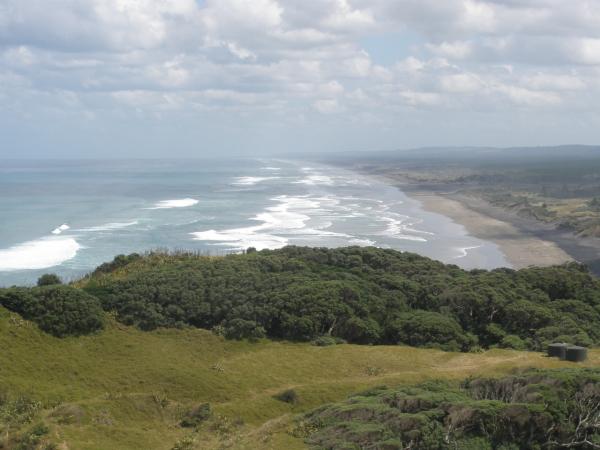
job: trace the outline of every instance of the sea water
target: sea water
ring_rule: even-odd
[[[399,190],[378,180],[343,169],[307,162],[282,160],[249,159],[245,160],[219,160],[59,161],[0,161],[0,286],[34,283],[41,274],[51,272],[69,280],[82,276],[117,255],[156,249],[189,250],[218,254],[242,251],[247,248],[274,249],[289,245],[336,247],[352,245],[381,247],[413,252],[466,268],[492,268],[509,265],[495,244],[469,236],[463,227],[440,215],[424,211],[418,201],[409,198]]]

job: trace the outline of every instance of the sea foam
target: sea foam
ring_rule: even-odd
[[[195,240],[212,241],[219,245],[223,245],[237,250],[241,250],[251,246],[260,249],[271,249],[280,248],[288,244],[290,237],[316,236],[331,237],[342,237],[353,238],[349,235],[325,230],[332,222],[326,222],[315,228],[308,227],[307,222],[312,219],[311,214],[317,214],[325,211],[322,207],[325,203],[336,204],[337,200],[320,197],[296,196],[280,195],[270,199],[277,203],[273,206],[267,207],[264,211],[249,219],[261,223],[252,226],[218,231],[214,229],[192,233]]]
[[[376,242],[372,240],[368,239],[363,239],[355,238],[348,240],[349,244],[359,246],[371,246],[375,245]]]
[[[77,252],[81,247],[75,239],[63,237],[48,237],[19,244],[9,248],[0,250],[0,271],[11,271],[33,269],[43,269],[56,266],[76,256]]]
[[[57,235],[61,234],[62,232],[67,230],[70,228],[69,225],[65,224],[63,224],[53,230],[52,233],[52,234]]]
[[[483,247],[480,245],[476,245],[478,246],[463,247],[455,249],[459,252],[459,253],[460,254],[453,259],[458,259],[466,257],[468,255],[468,251],[471,250]]]
[[[313,186],[321,185],[326,186],[335,186],[335,181],[329,176],[316,174],[314,175],[310,175],[292,183],[297,184],[303,184]]]
[[[129,222],[115,222],[109,223],[102,225],[85,228],[83,228],[79,231],[99,232],[106,231],[111,231],[120,229],[136,225],[140,222],[137,221],[133,221]]]
[[[154,207],[148,209],[162,209],[181,208],[193,206],[199,203],[199,201],[195,199],[191,198],[185,198],[183,199],[165,200],[157,202]]]
[[[352,186],[369,186],[372,184],[363,177],[342,175],[326,175],[311,168],[302,168],[305,176],[291,183],[296,184],[301,184],[309,186],[327,186],[331,187]]]
[[[417,236],[406,234],[407,231],[418,232],[418,230],[410,229],[405,222],[410,217],[395,213],[390,213],[387,217],[385,216],[380,218],[379,220],[387,223],[388,225],[382,234],[395,239],[399,239],[412,241],[419,242],[426,242],[428,241],[424,238]],[[394,215],[401,218],[399,219],[389,216]]]
[[[237,186],[252,186],[264,181],[277,179],[281,178],[276,176],[266,177],[258,177],[248,176],[239,177],[235,178],[235,181],[230,184]]]

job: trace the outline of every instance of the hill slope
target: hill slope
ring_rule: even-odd
[[[461,380],[468,376],[498,376],[523,367],[555,368],[573,365],[544,357],[538,353],[496,349],[484,352],[483,347],[541,348],[549,339],[563,338],[584,343],[599,342],[600,283],[579,265],[523,270],[467,271],[412,254],[372,248],[321,249],[289,247],[283,249],[214,258],[185,253],[119,256],[78,283],[0,290],[0,318],[0,447],[24,450],[80,449],[91,450],[227,448],[304,448],[304,436],[296,434],[296,415],[376,385],[394,386],[431,379]],[[593,350],[585,367],[600,364],[600,352]],[[333,343],[342,339],[359,344],[316,346]]]
[[[64,449],[91,450],[172,449],[177,441],[194,433],[179,425],[182,417],[195,406],[209,401],[213,411],[212,418],[199,427],[195,448],[221,448],[228,443],[234,448],[304,448],[303,440],[290,435],[292,415],[312,409],[326,402],[338,401],[353,393],[382,384],[393,385],[433,378],[460,380],[470,374],[500,375],[519,367],[561,367],[573,365],[529,352],[495,350],[480,354],[450,353],[434,350],[395,346],[375,346],[343,345],[323,347],[295,343],[262,341],[255,343],[243,341],[228,341],[207,331],[191,329],[144,332],[109,319],[106,330],[96,335],[58,339],[41,332],[34,324],[0,307],[0,388],[3,393],[1,410],[4,415],[10,403],[22,394],[42,404],[34,409],[31,420],[13,424],[8,437],[22,436],[42,421],[50,429],[41,438],[42,442],[52,442]],[[298,393],[299,402],[291,406],[272,397],[290,387]],[[600,365],[600,352],[593,351],[586,366]],[[7,436],[5,420],[1,435]]]

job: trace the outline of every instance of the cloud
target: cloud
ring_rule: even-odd
[[[323,114],[342,123],[368,117],[368,126],[390,126],[420,111],[431,116],[432,127],[440,114],[472,118],[473,111],[514,116],[515,111],[535,109],[550,114],[577,110],[579,114],[593,114],[600,99],[600,3],[583,0],[371,0],[203,0],[91,0],[84,2],[77,0],[0,0],[0,114],[25,118],[33,126],[57,114],[86,117],[88,121],[106,123],[146,117],[178,123],[210,110],[217,130],[252,118],[253,125],[298,123],[323,125]],[[378,36],[378,52],[363,48],[364,37]],[[379,60],[376,53],[385,53],[387,57]]]
[[[443,91],[455,93],[466,93],[475,92],[481,89],[483,85],[480,79],[475,75],[467,73],[459,73],[461,74],[445,75],[440,78],[441,87]]]
[[[171,2],[164,2],[153,0],[92,0],[85,2],[74,0],[56,0],[51,3],[41,0],[5,0],[0,29],[0,41],[7,44],[21,44],[66,51],[93,51],[104,50],[120,51],[134,49],[152,49],[178,40],[186,26],[192,24],[198,12],[198,4],[193,0],[175,0]]]
[[[314,109],[323,114],[329,114],[341,111],[341,109],[337,99],[322,99],[314,102],[313,105]]]
[[[431,53],[444,57],[454,59],[464,59],[472,54],[472,43],[467,41],[463,41],[447,42],[445,41],[439,44],[427,44],[426,47]]]
[[[557,93],[546,91],[535,91],[524,88],[512,86],[500,85],[496,89],[500,92],[505,94],[510,100],[519,105],[530,106],[539,106],[556,105],[561,103],[561,98]]]
[[[522,84],[532,89],[537,90],[564,91],[578,91],[586,88],[586,84],[579,76],[572,74],[561,74],[559,75],[547,73],[538,73],[536,74],[527,76],[522,79]]]

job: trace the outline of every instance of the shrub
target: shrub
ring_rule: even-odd
[[[401,314],[398,319],[391,324],[388,331],[392,340],[398,343],[404,343],[413,346],[432,346],[436,343],[441,349],[456,350],[467,350],[475,343],[473,337],[468,335],[453,318],[434,312],[417,310],[412,312]]]
[[[321,347],[336,345],[336,339],[330,336],[320,336],[313,340],[312,343],[313,345]]]
[[[62,280],[55,274],[45,274],[38,278],[37,282],[37,286],[42,286],[57,285],[62,284]]]
[[[204,403],[189,411],[179,424],[183,427],[196,427],[211,417],[212,411],[209,403]]]
[[[378,323],[372,319],[363,319],[356,317],[352,317],[342,325],[340,333],[345,339],[353,343],[364,344],[368,344],[378,342],[381,336],[381,329]]]
[[[255,321],[246,320],[239,318],[237,318],[230,321],[225,327],[224,336],[229,339],[235,339],[239,340],[243,339],[256,340],[265,337],[266,334],[264,328],[258,325]]]
[[[274,398],[283,402],[291,404],[295,404],[299,401],[297,393],[292,389],[288,389],[280,393],[275,395]]]
[[[502,340],[507,334],[505,330],[501,326],[496,323],[491,323],[485,327],[485,340],[488,345],[496,344],[502,341]]]
[[[457,449],[466,450],[493,450],[492,445],[488,439],[481,437],[474,438],[457,441],[455,444]]]
[[[20,314],[26,319],[34,321],[43,331],[58,337],[88,334],[102,329],[104,325],[104,315],[99,300],[83,291],[64,285],[52,285],[33,288],[13,288],[0,290],[0,304],[9,309]]]
[[[211,330],[213,334],[223,337],[225,336],[226,330],[224,326],[222,325],[214,325]]]
[[[128,255],[121,254],[116,256],[112,262],[104,263],[96,268],[93,273],[96,274],[104,273],[108,273],[112,272],[129,264],[141,258],[141,256],[137,253],[133,253]]]
[[[325,346],[337,345],[347,343],[344,339],[327,335],[323,335],[325,336],[320,336],[313,340],[312,343],[313,345],[322,347]]]
[[[178,440],[172,448],[171,450],[191,450],[195,448],[196,444],[196,436],[192,434],[184,437]]]
[[[18,438],[18,443],[14,447],[15,450],[35,450],[38,448],[43,436],[47,435],[49,432],[49,428],[42,423],[38,423]]]
[[[507,335],[501,340],[500,347],[509,349],[522,350],[526,348],[526,342],[519,337],[515,335]]]
[[[574,344],[580,346],[589,347],[593,345],[593,342],[586,332],[582,331],[574,335],[571,340]]]
[[[42,407],[41,403],[24,396],[20,396],[16,398],[10,398],[7,394],[3,393],[0,396],[0,424],[15,425],[20,425],[30,422],[37,413]]]
[[[538,370],[534,369],[502,378],[471,378],[462,383],[462,389],[450,383],[426,382],[416,386],[382,387],[361,393],[341,402],[322,406],[300,418],[298,427],[292,433],[304,438],[310,448],[358,448],[389,449],[404,448],[410,442],[410,448],[426,450],[456,449],[467,450],[497,450],[578,448],[582,450],[593,447],[586,444],[600,442],[600,430],[590,417],[597,417],[600,407],[600,369],[586,369]]]
[[[39,423],[32,427],[30,431],[31,434],[38,436],[42,436],[49,433],[49,428],[43,423]]]

